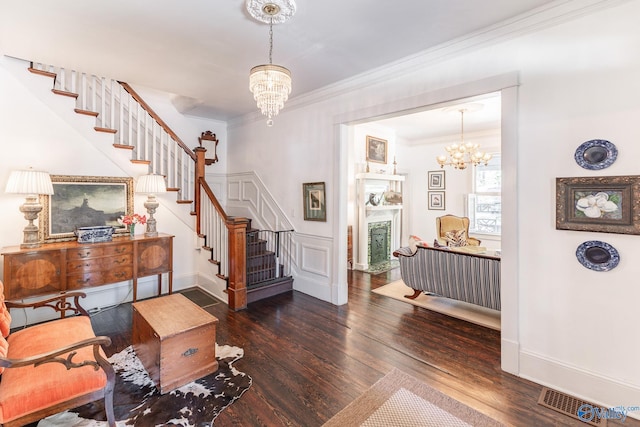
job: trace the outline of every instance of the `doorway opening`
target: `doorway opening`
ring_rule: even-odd
[[[476,191],[475,171],[490,167],[484,166],[470,166],[461,171],[448,166],[440,167],[435,158],[446,152],[446,146],[460,142],[464,135],[464,143],[478,144],[482,150],[491,153],[496,159],[500,159],[501,149],[501,96],[499,91],[483,95],[464,98],[404,112],[397,115],[371,119],[350,126],[349,175],[348,225],[353,231],[353,269],[366,271],[371,262],[370,243],[371,239],[367,225],[372,221],[380,221],[375,216],[384,214],[397,216],[398,222],[397,235],[383,255],[392,260],[392,252],[402,246],[407,246],[410,235],[417,236],[422,240],[431,244],[436,237],[435,229],[436,217],[448,214],[475,218],[475,205],[469,203]],[[477,237],[489,251],[501,251],[501,237],[499,233],[490,233],[477,230]],[[367,143],[371,138],[384,144],[383,160],[374,162],[368,157]],[[466,116],[462,135],[458,110],[474,105],[474,112]],[[434,189],[427,179],[430,172],[436,172],[443,178],[441,183]],[[390,193],[391,185],[400,202],[387,203],[383,195]],[[442,202],[436,206],[429,202],[437,196]],[[501,205],[492,198],[494,207]],[[401,180],[401,186],[391,179]],[[377,202],[372,206],[371,197]]]

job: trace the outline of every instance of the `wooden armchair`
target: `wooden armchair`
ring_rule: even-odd
[[[71,292],[30,304],[4,301],[4,286],[0,283],[0,402],[0,425],[4,427],[24,425],[57,413],[101,399],[105,400],[105,410],[109,426],[115,426],[113,407],[113,393],[115,382],[115,373],[101,346],[111,344],[110,338],[105,336],[95,337],[88,314],[79,304],[79,298],[86,295],[80,292]],[[10,334],[11,317],[9,308],[35,308],[48,307],[61,313],[61,318],[21,329]],[[74,317],[66,317],[67,312],[74,313]]]

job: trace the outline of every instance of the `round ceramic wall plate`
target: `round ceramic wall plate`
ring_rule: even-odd
[[[608,243],[597,241],[588,241],[580,244],[576,251],[576,256],[579,262],[586,268],[596,271],[608,271],[616,267],[620,261],[620,257],[618,251]]]
[[[591,170],[598,170],[606,168],[612,165],[616,160],[618,152],[614,144],[607,140],[595,139],[584,142],[576,149],[575,156],[575,161],[583,168]]]

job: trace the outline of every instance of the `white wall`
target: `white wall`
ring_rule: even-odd
[[[327,267],[333,301],[339,303],[345,283],[346,261],[342,259],[346,229],[346,166],[340,167],[348,150],[343,145],[344,132],[339,125],[413,107],[474,95],[473,91],[494,77],[517,71],[520,81],[516,97],[508,101],[517,112],[511,123],[504,124],[516,136],[504,144],[517,144],[504,168],[512,180],[507,186],[518,206],[505,220],[514,224],[512,236],[502,236],[515,242],[503,257],[515,279],[502,283],[509,307],[503,310],[503,340],[507,338],[511,370],[522,376],[606,405],[636,405],[640,400],[640,342],[637,338],[640,263],[633,262],[640,236],[555,230],[555,178],[562,176],[599,176],[637,174],[637,160],[640,156],[639,94],[640,56],[639,0],[622,2],[610,2],[612,6],[554,26],[542,25],[540,30],[491,45],[464,41],[461,45],[426,53],[424,57],[395,67],[402,71],[397,79],[383,72],[369,74],[369,84],[354,79],[352,92],[336,93],[338,88],[349,89],[347,84],[318,93],[319,101],[313,103],[310,95],[288,103],[271,128],[249,118],[230,127],[229,170],[234,171],[257,170],[285,211],[289,212],[297,232],[332,240],[333,263]],[[586,171],[575,164],[572,153],[583,141],[600,137],[616,143],[620,153],[617,163],[603,171]],[[606,273],[589,271],[576,262],[575,249],[581,242],[593,239],[605,240],[619,250],[622,259],[617,269]],[[301,182],[327,181],[328,215],[327,223],[306,222],[301,219]]]
[[[113,148],[113,157],[106,156],[101,149],[110,147],[113,142],[113,137],[93,131],[93,119],[73,113],[73,101],[51,93],[52,79],[30,74],[26,68],[28,63],[0,56],[0,157],[0,208],[3,213],[0,223],[0,247],[19,245],[23,240],[22,231],[27,223],[18,209],[24,201],[24,196],[3,193],[11,170],[31,167],[57,175],[99,176],[116,177],[132,176],[135,180],[140,175],[147,173],[147,166],[131,164],[128,150],[125,155]],[[156,214],[159,232],[175,235],[174,244],[174,288],[178,289],[195,285],[198,278],[196,242],[193,217],[189,215],[190,206],[177,204],[175,192],[158,195],[160,205]],[[197,145],[197,138],[203,130],[210,130],[225,138],[220,144],[226,144],[226,125],[219,122],[192,119],[184,117],[180,119],[170,113],[172,107],[166,94],[164,99],[158,95],[150,98],[149,103],[158,112],[162,111],[181,138],[193,141],[192,147]],[[87,308],[108,306],[130,298],[131,285],[129,281],[113,286],[99,287],[88,291],[89,296],[83,305]],[[139,280],[139,297],[143,298],[155,294],[155,277]],[[147,196],[134,195],[135,213],[147,213],[143,205]],[[14,314],[15,324],[23,324],[22,314],[18,312]],[[143,227],[138,227],[137,233],[144,233]],[[143,98],[150,93],[141,90]],[[163,283],[166,291],[166,277]]]

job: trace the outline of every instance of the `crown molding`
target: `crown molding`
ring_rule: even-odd
[[[300,108],[387,81],[400,75],[407,74],[423,68],[463,54],[561,24],[595,12],[629,2],[634,0],[557,0],[492,26],[468,34],[424,51],[324,87],[289,99],[285,107],[284,112]],[[229,129],[237,128],[245,124],[261,120],[265,117],[257,111],[230,119],[227,123]]]

